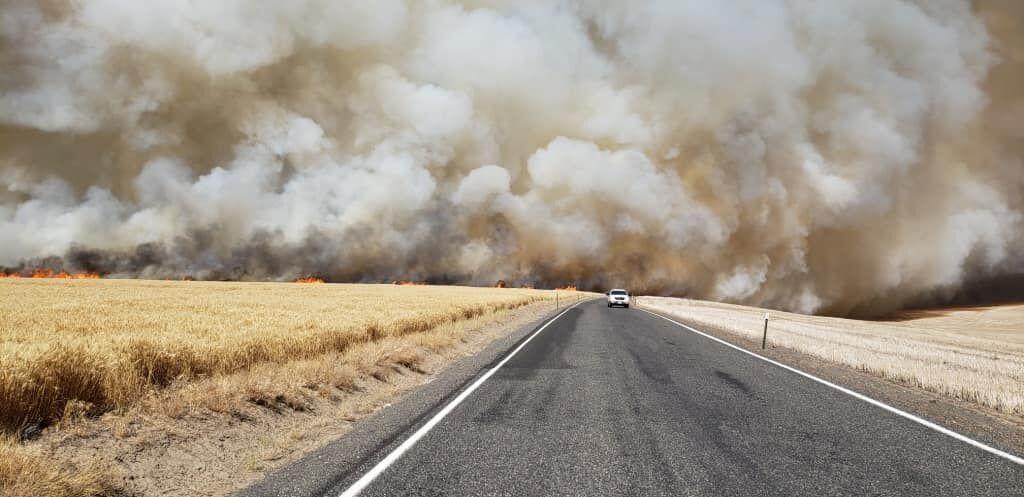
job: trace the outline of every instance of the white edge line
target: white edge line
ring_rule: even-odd
[[[892,413],[929,428],[933,430],[1020,465],[1024,465],[1024,458],[1010,454],[958,433],[932,422],[856,392],[800,370],[755,353],[662,315],[645,309],[639,309],[650,314],[666,320],[697,334],[729,347],[834,389]]]
[[[355,497],[414,445],[489,378],[531,341],[535,337],[570,310],[590,300],[583,300],[567,308],[549,320],[534,332],[495,366],[486,372],[439,411],[428,421],[360,478],[339,495],[339,497]]]

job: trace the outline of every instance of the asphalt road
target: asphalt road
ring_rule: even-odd
[[[495,496],[628,495],[659,496],[821,496],[825,495],[1024,496],[1024,468],[884,410],[693,333],[663,319],[635,309],[607,309],[602,302],[590,302],[571,310],[540,333],[364,490],[365,496]],[[316,488],[317,493],[336,496],[379,461],[429,415],[380,441],[362,457],[333,460],[321,453],[248,491],[247,495],[300,495],[308,490],[290,492],[288,478],[302,478],[302,466],[318,465],[318,472],[337,474]],[[376,431],[371,421],[359,444]],[[344,438],[332,450],[345,452]]]

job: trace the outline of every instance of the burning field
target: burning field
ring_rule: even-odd
[[[0,279],[18,279],[22,278],[41,279],[100,279],[100,274],[88,272],[73,273],[69,273],[65,271],[56,271],[45,269],[36,269],[28,271],[12,272],[0,271]]]

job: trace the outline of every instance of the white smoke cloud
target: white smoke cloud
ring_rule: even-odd
[[[966,281],[1022,271],[1024,180],[1020,180],[1018,113],[1024,102],[1012,80],[1022,62],[1011,57],[1024,43],[996,20],[1021,11],[997,0],[839,0],[826,3],[796,0],[511,2],[501,1],[238,1],[202,2],[103,0],[9,0],[0,5],[0,184],[0,266],[53,256],[123,275],[288,279],[308,272],[345,280],[425,279],[483,284],[502,279],[519,283],[629,286],[637,290],[738,301],[810,312],[875,312],[957,288]]]

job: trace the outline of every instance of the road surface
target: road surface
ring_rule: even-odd
[[[740,352],[638,309],[609,309],[598,300],[573,308],[538,334],[363,490],[364,496],[564,496],[628,495],[647,496],[742,496],[905,495],[1024,496],[1024,467],[796,374]],[[314,492],[337,497],[445,405],[443,401],[421,419],[377,442],[380,446],[359,458],[312,457],[250,489],[246,495],[306,495],[296,483],[306,470],[324,480]],[[332,450],[344,452],[344,438]],[[375,428],[365,433],[386,432]]]

